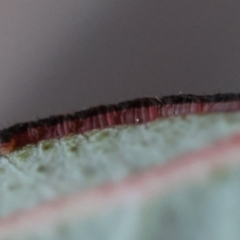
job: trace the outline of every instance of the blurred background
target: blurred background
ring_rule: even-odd
[[[62,113],[67,113],[87,107],[101,104],[105,104],[145,96],[158,96],[183,93],[210,94],[221,92],[239,92],[240,64],[240,1],[206,0],[147,0],[42,0],[38,1],[26,0],[0,0],[0,125],[6,127],[17,122],[33,120],[37,118]]]

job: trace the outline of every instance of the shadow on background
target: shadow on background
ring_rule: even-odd
[[[240,74],[240,2],[215,0],[192,1],[124,0],[103,1],[93,0],[61,0],[43,1],[17,0],[13,1],[3,0],[0,6],[0,100],[1,124],[8,126],[17,122],[35,119],[39,117],[44,117],[54,114],[65,113],[91,106],[125,100],[143,96],[158,96],[183,93],[210,94],[220,92],[239,92],[238,81]]]

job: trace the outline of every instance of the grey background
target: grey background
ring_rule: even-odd
[[[94,0],[1,0],[0,6],[0,124],[8,126],[17,122],[26,121],[55,114],[66,113],[94,105],[103,104],[145,96],[158,96],[183,93],[210,94],[220,92],[239,92],[240,62],[240,1],[202,0]]]

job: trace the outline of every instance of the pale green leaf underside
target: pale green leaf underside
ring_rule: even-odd
[[[194,115],[183,117],[177,117],[159,120],[147,124],[141,125],[124,126],[98,131],[89,132],[85,136],[79,135],[63,138],[59,140],[44,141],[35,146],[28,146],[23,149],[8,155],[8,158],[0,158],[0,216],[2,217],[19,210],[33,207],[40,203],[81,190],[99,185],[109,181],[119,181],[132,173],[140,171],[156,164],[162,163],[176,156],[205,147],[216,140],[229,135],[240,130],[240,113],[226,113],[224,114]]]

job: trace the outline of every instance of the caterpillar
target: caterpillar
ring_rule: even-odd
[[[0,131],[0,154],[5,155],[25,146],[31,144],[37,144],[40,140],[57,139],[72,134],[83,134],[88,131],[95,129],[102,129],[118,125],[135,124],[140,124],[152,121],[159,118],[165,118],[170,116],[174,116],[190,114],[216,112],[221,112],[238,111],[240,108],[240,94],[225,94],[205,95],[201,96],[188,94],[186,95],[175,95],[163,97],[162,98],[152,97],[139,98],[134,100],[122,102],[112,105],[94,107],[70,114],[53,116],[35,121],[16,124],[12,127],[6,128]]]

